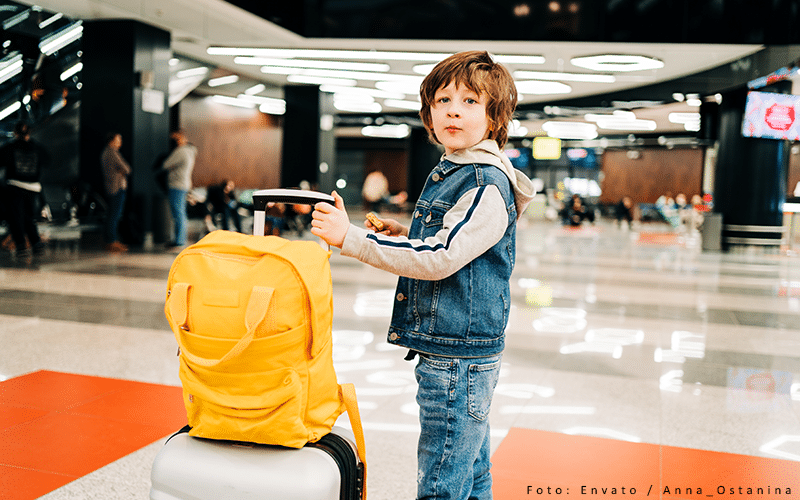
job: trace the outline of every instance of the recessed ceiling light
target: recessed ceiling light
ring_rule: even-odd
[[[646,70],[659,69],[664,67],[664,63],[657,59],[639,55],[611,54],[606,54],[602,55],[597,55],[572,58],[570,62],[575,66],[598,71],[625,72]]]

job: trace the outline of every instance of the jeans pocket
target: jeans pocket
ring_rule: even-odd
[[[498,380],[501,366],[501,359],[485,364],[473,364],[469,366],[468,375],[468,411],[470,416],[479,421],[483,421],[488,417],[491,407],[492,396]]]

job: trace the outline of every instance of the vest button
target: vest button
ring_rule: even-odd
[[[406,297],[405,296],[403,293],[398,293],[396,297],[397,301],[401,301],[405,300]]]
[[[421,217],[422,213],[420,211],[416,211],[414,216],[416,217],[414,218],[418,218]]]
[[[431,214],[428,214],[428,215],[425,220],[426,223],[429,223],[431,220]]]
[[[433,173],[432,175],[432,179],[434,182],[438,182],[441,178],[439,174],[437,173]]]
[[[396,341],[399,337],[399,335],[398,334],[393,332],[389,336],[389,340],[392,341]]]

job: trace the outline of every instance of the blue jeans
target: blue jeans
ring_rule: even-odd
[[[118,227],[124,208],[126,196],[126,189],[122,189],[113,195],[110,195],[108,212],[106,216],[104,236],[106,243],[112,243],[119,240],[118,233]]]
[[[187,191],[173,188],[169,188],[168,193],[168,197],[170,208],[174,222],[174,244],[181,246],[185,245],[187,241],[187,231],[188,219],[186,207],[186,201]]]
[[[492,397],[500,373],[501,355],[482,358],[451,358],[421,355],[415,373],[419,386],[417,396],[420,412],[421,433],[418,446],[418,499],[487,500],[492,498],[490,425],[488,419]]]

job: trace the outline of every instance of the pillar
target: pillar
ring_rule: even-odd
[[[789,141],[770,139],[750,138],[741,136],[747,89],[743,88],[724,93],[718,112],[718,150],[715,173],[714,192],[714,211],[723,214],[723,243],[726,248],[737,246],[754,246],[775,247],[780,245],[782,236],[782,209],[786,191],[786,176],[789,154]],[[784,85],[769,91],[786,90]]]
[[[124,240],[131,245],[166,241],[164,219],[170,216],[164,211],[163,195],[155,184],[153,172],[156,160],[169,151],[169,122],[170,116],[168,104],[169,84],[170,34],[164,30],[133,20],[100,20],[85,22],[83,34],[82,79],[80,122],[80,148],[81,158],[80,177],[97,191],[105,194],[99,158],[104,147],[106,134],[111,131],[122,133],[123,143],[120,152],[133,168],[129,182],[126,206],[120,228]]]
[[[286,104],[286,111],[283,118],[283,130],[281,172],[281,187],[297,188],[303,180],[309,182],[319,190],[328,193],[334,189],[335,177],[335,142],[333,97],[331,93],[320,92],[318,87],[309,85],[291,85],[284,87],[284,97]]]
[[[422,127],[412,127],[409,144],[408,190],[409,201],[413,202],[417,200],[422,191],[425,182],[432,169],[438,164],[444,151],[439,147],[431,142],[426,129]]]

